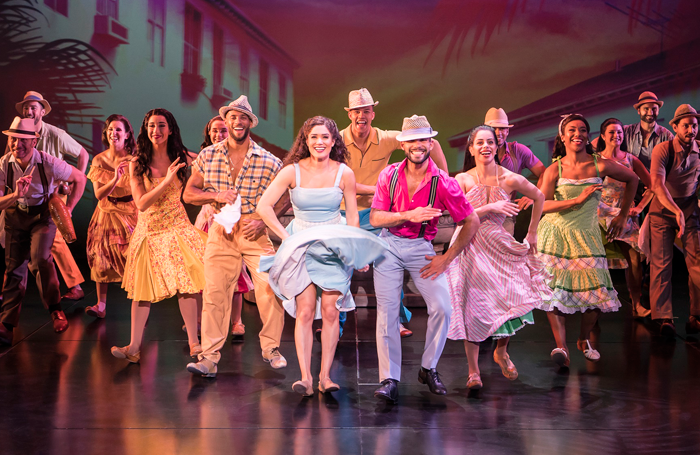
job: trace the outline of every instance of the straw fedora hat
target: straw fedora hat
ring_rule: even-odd
[[[33,119],[29,118],[25,119],[15,116],[13,121],[9,129],[2,132],[6,135],[17,138],[26,139],[31,139],[39,137],[39,133],[36,132],[36,127]]]
[[[506,112],[501,108],[497,108],[491,107],[487,112],[485,118],[484,124],[493,128],[510,128],[515,125],[510,124]]]
[[[241,96],[227,105],[220,108],[219,111],[220,116],[224,119],[226,118],[226,114],[232,110],[234,110],[246,114],[251,120],[251,129],[257,126],[259,122],[258,118],[253,113],[247,97],[246,95],[241,95]]]
[[[51,111],[51,107],[48,101],[44,99],[40,93],[33,91],[28,91],[21,102],[16,103],[16,110],[21,116],[23,113],[22,111],[24,103],[28,102],[33,101],[39,102],[43,107],[45,111],[44,115],[48,115]]]
[[[681,119],[685,117],[695,117],[700,119],[700,115],[691,105],[687,104],[681,104],[676,110],[674,116],[669,123],[672,125],[677,122]]]
[[[664,102],[658,99],[658,98],[653,92],[649,91],[644,91],[639,97],[637,103],[632,106],[636,109],[639,109],[640,106],[647,103],[653,103],[657,104],[661,108],[664,104]]]
[[[401,142],[435,137],[438,133],[432,129],[426,117],[424,116],[413,115],[413,116],[403,119],[402,129],[401,133],[395,138]]]
[[[369,91],[365,87],[358,90],[354,90],[350,92],[348,98],[348,102],[349,106],[344,108],[347,111],[364,107],[375,106],[380,102],[374,101]]]

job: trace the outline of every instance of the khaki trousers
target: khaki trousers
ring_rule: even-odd
[[[71,288],[80,284],[85,281],[80,271],[78,266],[73,257],[68,245],[59,231],[57,229],[54,241],[51,247],[51,252],[54,258],[54,260],[68,288]]]
[[[206,281],[203,296],[203,304],[201,326],[201,343],[203,351],[199,359],[205,359],[218,364],[220,357],[220,350],[227,339],[230,321],[231,305],[243,261],[246,265],[254,283],[256,302],[263,325],[259,335],[263,353],[279,346],[284,323],[284,310],[268,284],[268,274],[258,272],[260,255],[275,255],[270,238],[265,234],[255,241],[246,240],[243,235],[240,222],[235,225],[231,234],[226,234],[223,227],[217,223],[212,223],[208,236],[204,257],[205,277]],[[254,215],[244,215],[242,219],[248,218],[259,219]]]
[[[669,319],[673,318],[671,277],[674,242],[678,227],[673,213],[668,210],[655,198],[652,202],[649,210],[651,238],[651,260],[650,299],[652,319]],[[685,230],[681,239],[684,247],[684,254],[689,276],[688,284],[690,297],[690,315],[700,316],[700,225],[697,196],[693,195],[687,198],[679,198],[673,200],[683,212],[685,216]]]

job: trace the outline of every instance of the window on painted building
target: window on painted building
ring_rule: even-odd
[[[101,15],[109,16],[116,20],[120,19],[119,18],[119,0],[97,0],[97,13]]]
[[[68,16],[68,0],[44,0],[45,5],[51,9],[65,16]]]
[[[164,54],[165,20],[165,0],[148,0],[148,39],[150,46],[150,62],[157,63],[161,66],[164,66]]]
[[[185,10],[184,45],[184,65],[183,72],[189,74],[199,74],[200,66],[200,59],[202,40],[202,14],[187,2]]]
[[[213,77],[212,75],[213,90],[215,94],[222,94],[223,90],[223,81],[225,65],[224,54],[224,34],[222,28],[215,24],[213,28]]]
[[[287,81],[285,76],[281,73],[279,73],[279,119],[278,123],[281,128],[286,129],[287,105]]]
[[[261,59],[259,69],[259,76],[260,80],[259,85],[259,112],[261,118],[267,120],[268,116],[268,103],[269,81],[269,64],[265,60]]]
[[[241,94],[248,95],[249,93],[249,58],[247,50],[245,47],[241,46],[240,55],[240,88]]]

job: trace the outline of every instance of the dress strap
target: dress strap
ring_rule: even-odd
[[[475,172],[476,180],[477,184],[480,184],[480,180],[478,172],[475,167]]]
[[[558,167],[558,171],[559,179],[563,178],[562,177],[562,173],[561,160],[560,158],[559,160],[557,160]]]
[[[594,164],[596,169],[597,177],[600,178],[600,174],[597,161],[597,157],[596,154],[593,154]]]
[[[298,163],[294,163],[295,175],[295,186],[298,187],[300,186],[300,168]]]
[[[341,163],[338,170],[334,184],[334,187],[338,187],[342,177],[344,169],[346,165],[343,163]]]

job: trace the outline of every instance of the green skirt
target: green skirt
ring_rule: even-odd
[[[515,318],[507,321],[496,330],[491,336],[494,338],[501,338],[513,336],[515,333],[526,325],[534,325],[534,320],[532,311],[531,311],[521,317]]]

